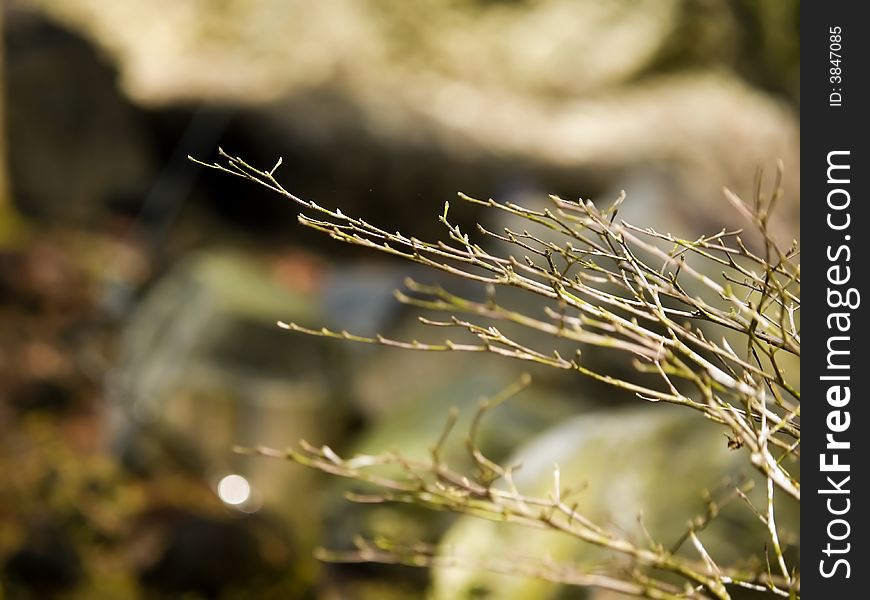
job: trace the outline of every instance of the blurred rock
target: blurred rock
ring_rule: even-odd
[[[354,196],[369,207],[398,209],[414,202],[439,205],[429,183],[414,175],[415,165],[425,163],[442,174],[434,189],[448,198],[457,190],[495,195],[518,174],[545,191],[587,196],[600,192],[601,179],[618,189],[626,172],[651,167],[667,172],[676,185],[663,210],[702,218],[729,213],[720,196],[723,184],[750,198],[755,170],[762,167],[772,172],[778,158],[786,165],[785,238],[796,236],[799,189],[799,133],[795,103],[758,88],[765,80],[781,90],[795,87],[775,74],[794,73],[797,24],[793,2],[777,11],[752,2],[611,2],[547,0],[536,2],[418,2],[413,5],[342,1],[326,3],[236,0],[220,4],[131,1],[107,6],[96,0],[34,0],[42,10],[84,34],[115,59],[128,94],[142,104],[155,106],[194,101],[230,103],[256,113],[244,130],[257,163],[273,163],[276,154],[290,155],[283,173],[300,192],[324,204],[355,208]],[[333,162],[329,186],[311,186],[306,173],[320,161]],[[456,173],[455,165],[474,165],[477,178]],[[687,42],[708,38],[700,32],[710,32],[716,43]],[[366,197],[373,181],[387,185]],[[381,163],[404,164],[396,174]],[[496,178],[487,171],[500,164]]]
[[[168,1],[114,3],[110,8],[95,0],[39,0],[34,3],[62,21],[87,33],[122,64],[125,86],[132,96],[150,103],[214,97],[246,102],[270,98],[317,84],[338,82],[369,89],[420,68],[426,75],[514,90],[519,86],[541,94],[584,93],[631,78],[649,64],[673,26],[679,4],[675,0],[602,3],[587,1],[548,0],[537,2],[488,3],[471,0],[445,5],[435,1],[418,2],[411,6],[343,0],[329,3],[235,0],[216,5],[203,0],[182,5]]]
[[[412,353],[383,348],[359,363],[356,395],[369,422],[358,438],[343,454],[347,456],[397,451],[403,458],[425,462],[431,460],[431,451],[445,427],[452,406],[458,409],[459,417],[441,452],[442,459],[452,468],[465,472],[473,466],[465,442],[480,400],[494,395],[515,381],[523,371],[533,370],[518,362],[478,356],[472,361],[462,353]],[[367,539],[382,537],[412,543],[421,540],[438,540],[454,520],[453,515],[398,503],[356,505],[344,499],[339,491],[349,489],[364,491],[366,486],[336,482],[328,504],[328,518],[322,543],[326,548],[352,550],[352,537],[359,535]],[[548,378],[542,374],[541,380],[486,414],[481,423],[477,441],[484,454],[492,460],[501,461],[517,448],[548,427],[581,411],[590,401],[579,393],[572,394],[546,383]],[[338,597],[359,600],[380,597],[359,591],[368,587],[392,583],[416,592],[405,597],[421,597],[429,579],[425,571],[381,565],[337,565],[327,567],[330,584],[341,591]],[[407,324],[401,331],[402,339],[409,339]]]
[[[370,415],[376,421],[354,447],[355,452],[370,454],[396,449],[409,459],[424,460],[429,459],[431,448],[443,430],[451,407],[459,408],[459,419],[453,431],[454,436],[444,450],[444,459],[458,468],[471,462],[463,443],[480,400],[494,395],[517,380],[526,371],[539,372],[530,365],[497,357],[471,361],[468,354],[431,354],[406,358],[394,350],[369,363],[362,371],[358,388],[364,406],[376,412]],[[580,393],[568,394],[563,390],[546,384],[547,378],[540,372],[543,381],[532,386],[487,415],[481,427],[479,444],[494,459],[503,459],[522,443],[549,426],[582,410],[591,401]]]
[[[749,227],[724,198],[722,187],[728,187],[750,203],[753,199],[754,174],[761,168],[766,172],[764,191],[770,190],[778,159],[785,164],[784,195],[772,224],[786,245],[799,235],[799,129],[795,114],[789,107],[731,77],[698,72],[654,78],[639,84],[605,91],[591,98],[580,99],[540,114],[529,106],[496,104],[488,113],[489,126],[474,139],[498,144],[497,138],[513,132],[515,149],[565,167],[571,164],[592,165],[611,173],[607,187],[596,194],[579,189],[565,199],[593,198],[604,206],[613,202],[622,189],[628,194],[621,213],[635,225],[660,229],[688,237],[717,232],[723,227]],[[546,202],[546,194],[554,192],[536,187],[523,193],[527,199],[533,191],[538,203]],[[520,138],[508,123],[523,123],[530,135]]]
[[[181,6],[166,0],[156,2],[132,1],[106,8],[97,0],[36,0],[32,3],[71,26],[86,32],[122,64],[125,84],[131,95],[148,103],[197,98],[248,101],[272,98],[326,82],[365,86],[408,75],[408,70],[478,86],[493,86],[514,94],[519,89],[543,96],[582,95],[625,82],[645,72],[724,64],[762,72],[762,85],[789,89],[794,83],[799,2],[792,0],[768,7],[767,3],[681,0],[600,3],[592,1],[546,0],[535,2],[486,2],[467,0],[445,4],[429,0],[409,6],[385,4],[374,0],[332,2],[321,6],[295,0],[234,0],[217,5],[201,0]]]
[[[318,322],[320,313],[316,297],[308,290],[282,283],[267,261],[242,254],[211,251],[191,256],[165,275],[147,294],[125,327],[122,337],[121,362],[113,374],[109,391],[133,418],[121,440],[140,464],[154,467],[169,457],[209,478],[215,486],[222,477],[232,473],[244,476],[253,488],[243,510],[255,510],[261,506],[279,513],[308,535],[316,528],[317,504],[306,503],[306,511],[286,499],[313,493],[312,472],[279,461],[233,455],[233,445],[254,446],[261,444],[282,447],[294,444],[302,437],[322,444],[343,430],[347,412],[331,381],[329,347],[320,340],[291,335],[274,325],[278,319]],[[143,433],[157,434],[162,450],[142,439]]]
[[[510,462],[523,465],[514,478],[520,492],[546,498],[552,489],[554,466],[560,466],[562,488],[572,490],[569,504],[577,503],[577,511],[597,524],[625,536],[642,547],[648,546],[647,538],[637,519],[642,514],[643,524],[656,542],[670,548],[687,528],[688,521],[706,512],[702,492],[708,489],[715,499],[725,497],[743,477],[759,480],[743,451],[728,450],[723,428],[684,408],[661,405],[610,412],[592,413],[561,423],[520,449]],[[441,542],[445,549],[459,556],[532,562],[546,557],[558,563],[568,563],[582,569],[617,560],[614,554],[566,535],[477,519],[462,517]],[[512,600],[541,600],[562,598],[559,586],[532,579],[507,577],[459,569],[437,569],[433,585],[433,599],[456,600],[484,597]],[[746,505],[738,500],[724,506],[710,525],[698,534],[711,556],[722,564],[749,564],[765,551],[766,530]],[[800,506],[783,497],[778,514],[778,525],[791,533],[782,538],[794,542]],[[757,485],[749,496],[757,506],[764,506],[764,485]],[[796,560],[798,547],[789,547],[788,556]],[[694,549],[684,546],[680,551],[694,557]],[[755,566],[764,569],[763,557]]]

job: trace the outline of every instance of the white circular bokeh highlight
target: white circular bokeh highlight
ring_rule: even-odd
[[[224,503],[235,506],[242,505],[250,499],[251,493],[251,487],[247,479],[240,475],[236,474],[231,474],[222,478],[217,485],[217,493],[219,497]]]

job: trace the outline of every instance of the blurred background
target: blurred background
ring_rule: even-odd
[[[391,296],[405,275],[462,289],[463,284],[333,242],[296,225],[296,207],[272,193],[189,162],[187,155],[214,161],[218,146],[266,169],[283,157],[277,178],[296,195],[402,232],[432,239],[443,234],[436,217],[456,192],[537,206],[550,194],[608,200],[626,189],[625,219],[686,237],[741,224],[721,197],[723,185],[751,198],[756,171],[785,163],[785,191],[776,232],[786,240],[799,236],[799,2],[751,0],[421,0],[413,3],[376,0],[3,0],[2,7],[0,126],[0,598],[199,598],[380,599],[425,597],[433,576],[422,569],[323,565],[310,558],[314,547],[348,548],[355,533],[437,542],[452,525],[447,515],[346,504],[340,484],[291,464],[233,454],[234,444],[288,446],[303,438],[347,454],[398,449],[411,456],[424,456],[453,404],[467,417],[477,399],[512,382],[521,366],[487,357],[435,356],[343,344],[280,331],[276,319],[404,338],[432,339]],[[559,373],[533,372],[535,386],[491,416],[481,442],[493,458],[504,459],[558,422],[623,402],[611,392]],[[499,217],[453,201],[452,212],[458,223],[503,227]],[[469,597],[504,598],[478,586]],[[570,455],[573,432],[559,446]]]

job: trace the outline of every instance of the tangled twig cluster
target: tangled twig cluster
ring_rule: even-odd
[[[718,565],[696,534],[720,509],[711,499],[707,514],[696,519],[681,540],[692,544],[698,557],[688,558],[655,542],[643,547],[590,521],[565,501],[557,468],[549,498],[523,496],[512,482],[512,471],[486,458],[475,443],[478,424],[487,410],[529,383],[525,378],[480,408],[466,442],[477,471],[467,476],[453,471],[441,460],[441,448],[456,420],[452,415],[428,462],[414,462],[392,453],[343,459],[327,447],[280,451],[259,447],[260,454],[287,458],[326,472],[372,484],[379,492],[351,498],[361,502],[403,502],[559,532],[629,557],[635,567],[611,576],[545,561],[502,563],[498,561],[461,559],[464,565],[493,571],[528,575],[572,585],[595,586],[649,598],[730,598],[732,588],[741,587],[790,598],[800,597],[798,571],[787,563],[775,514],[775,499],[783,495],[800,502],[800,481],[794,470],[800,455],[800,393],[790,363],[800,360],[800,269],[796,242],[784,250],[768,231],[769,218],[781,194],[778,178],[769,194],[759,184],[752,204],[726,190],[726,198],[750,223],[759,240],[755,245],[744,241],[743,231],[724,231],[690,240],[630,224],[617,217],[624,194],[607,208],[551,196],[552,207],[541,210],[460,195],[461,200],[506,213],[528,225],[528,229],[491,231],[478,224],[477,233],[516,250],[516,254],[491,252],[450,221],[448,203],[439,218],[447,232],[447,241],[428,242],[385,229],[292,195],[273,176],[280,163],[264,171],[221,151],[222,161],[204,165],[252,181],[288,198],[310,214],[299,214],[300,223],[340,241],[390,254],[483,285],[486,297],[476,299],[410,280],[397,297],[403,303],[448,314],[445,320],[419,319],[431,327],[462,330],[476,341],[470,343],[405,341],[281,323],[282,328],[313,335],[422,351],[490,353],[577,372],[626,391],[646,401],[677,404],[699,412],[726,428],[731,448],[746,448],[750,463],[766,481],[766,504],[756,507],[740,486],[728,498],[742,500],[750,507],[767,536],[767,569],[759,572]],[[405,547],[386,540],[360,541],[353,556],[329,554],[329,558],[436,566],[456,564],[457,558],[424,545]],[[623,352],[645,376],[633,378],[588,366],[580,349],[597,347]],[[493,322],[543,333],[578,348],[573,356],[533,348]],[[497,290],[505,285],[539,297],[544,308],[539,315],[513,310],[499,303]],[[378,474],[384,464],[400,467],[398,476]],[[710,266],[721,272],[720,278],[709,275]],[[550,230],[552,237],[529,232]]]

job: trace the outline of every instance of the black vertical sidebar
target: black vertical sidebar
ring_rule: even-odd
[[[808,402],[802,405],[801,424],[802,435],[801,594],[808,599],[850,600],[870,597],[870,569],[868,565],[867,494],[870,478],[865,461],[870,438],[870,416],[866,407],[866,388],[870,378],[869,352],[861,352],[870,345],[866,316],[870,305],[870,217],[867,210],[869,173],[867,136],[870,132],[864,113],[870,109],[866,72],[870,63],[868,23],[861,16],[865,4],[846,0],[822,1],[805,1],[801,7],[801,216],[802,276],[807,282],[801,314],[802,336],[801,389]]]

